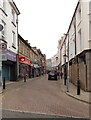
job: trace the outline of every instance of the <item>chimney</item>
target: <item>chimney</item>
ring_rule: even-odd
[[[25,41],[28,43],[28,40]]]
[[[35,49],[36,49],[36,47],[32,47]]]
[[[29,45],[31,44],[29,43],[28,43]]]

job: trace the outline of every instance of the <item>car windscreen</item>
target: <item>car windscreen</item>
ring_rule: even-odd
[[[48,73],[51,75],[55,75],[55,73],[53,72]]]

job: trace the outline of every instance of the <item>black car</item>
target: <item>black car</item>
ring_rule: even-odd
[[[57,80],[57,73],[53,71],[52,71],[48,73],[48,80]]]

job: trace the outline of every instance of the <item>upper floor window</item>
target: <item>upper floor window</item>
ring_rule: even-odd
[[[89,1],[89,13],[91,13],[91,1]]]
[[[81,28],[78,33],[78,37],[79,43],[80,47],[79,45],[79,50],[81,50],[82,46],[81,48],[82,44],[81,35]]]
[[[91,20],[89,23],[89,40],[91,40]]]
[[[6,23],[3,21],[2,20],[3,30],[1,31],[2,35],[2,37],[5,41],[5,37],[6,29]]]
[[[14,46],[15,48],[16,44],[16,40],[15,33],[16,32],[12,31],[12,46]]]
[[[3,7],[3,0],[0,0],[0,6]]]
[[[0,0],[0,4],[3,10],[5,11],[6,9],[6,4],[5,0]]]
[[[78,13],[78,20],[80,23],[81,19],[81,8],[79,6]]]
[[[15,23],[15,12],[12,8],[12,22]]]

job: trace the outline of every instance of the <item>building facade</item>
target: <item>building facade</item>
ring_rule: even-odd
[[[47,59],[46,62],[46,70],[51,70],[52,68],[52,63],[51,59]]]
[[[2,43],[8,47],[4,50],[2,50],[2,79],[6,78],[5,79],[5,80],[10,81],[16,81],[17,79],[18,70],[17,69],[17,62],[18,46],[18,16],[20,13],[16,5],[13,0],[0,0],[0,24],[4,25],[3,26],[3,29],[1,33],[0,34],[0,43]]]
[[[18,58],[19,62],[18,60],[19,64],[19,75],[20,79],[24,78],[25,76],[28,80],[28,78],[38,77],[44,73],[44,67],[46,64],[46,60],[43,58],[47,58],[45,57],[44,56],[40,50],[40,49],[35,48],[37,47],[31,47],[29,42],[28,44],[28,40],[24,40],[20,35],[18,35],[19,43],[19,56]]]
[[[65,52],[66,57],[64,61],[67,67],[66,67],[67,69],[65,70],[68,70],[67,66],[69,61],[69,71],[67,71],[67,73],[69,72],[69,78],[71,82],[75,85],[77,85],[77,81],[80,80],[80,84],[82,89],[86,91],[91,91],[91,59],[91,0],[84,2],[84,0],[79,0],[78,4],[77,5],[74,13],[66,35],[65,42]],[[61,57],[61,65],[63,65],[62,61],[63,57]],[[64,54],[62,51],[64,50],[61,50],[61,53]]]
[[[31,49],[30,45],[27,40],[24,40],[18,33],[19,47],[19,54],[18,58],[19,66],[19,78],[22,78],[26,77],[27,79],[31,77],[32,73],[31,75],[31,61],[32,57],[30,56],[33,55],[29,53],[31,53]]]

